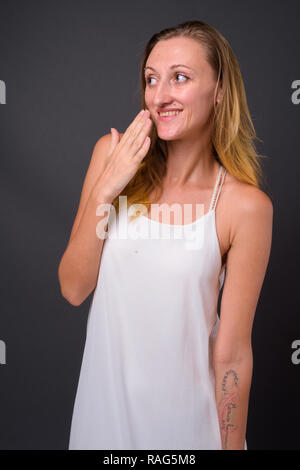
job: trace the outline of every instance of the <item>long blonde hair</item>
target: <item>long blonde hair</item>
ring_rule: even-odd
[[[248,108],[244,84],[237,59],[230,45],[220,32],[210,25],[200,21],[188,21],[176,26],[165,29],[153,35],[146,46],[140,66],[140,80],[142,92],[142,108],[146,109],[145,96],[146,85],[144,73],[145,64],[151,51],[158,42],[176,37],[186,37],[194,39],[204,46],[207,54],[207,59],[214,71],[217,79],[214,97],[214,110],[212,140],[214,154],[217,160],[235,177],[241,181],[259,187],[263,179],[262,169],[258,160],[265,156],[257,154],[254,143],[254,139],[258,140]],[[124,189],[120,195],[127,196],[127,206],[134,204],[143,204],[149,210],[150,204],[158,199],[162,191],[162,179],[166,173],[168,152],[167,143],[158,137],[154,124],[150,132],[151,143],[147,154],[141,163],[136,173]],[[216,98],[220,84],[222,87],[222,101],[216,105]],[[112,201],[117,212],[119,209],[119,196]],[[154,189],[156,196],[154,200],[150,201],[147,195]]]

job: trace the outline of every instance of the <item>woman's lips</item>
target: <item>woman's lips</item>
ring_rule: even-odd
[[[180,111],[179,113],[172,116],[160,116],[159,112],[158,115],[159,122],[160,121],[164,121],[162,122],[170,121],[177,118],[183,111]]]

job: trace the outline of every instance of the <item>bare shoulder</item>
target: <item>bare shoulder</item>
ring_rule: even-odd
[[[91,158],[84,179],[82,187],[80,199],[77,211],[71,232],[70,239],[71,240],[76,232],[80,222],[83,213],[92,190],[97,180],[104,170],[106,165],[111,139],[111,133],[104,135],[98,139],[94,146]],[[119,135],[122,137],[123,133]]]
[[[106,134],[105,134],[98,139],[94,147],[94,149],[99,150],[104,148],[107,150],[108,150],[110,145],[112,134],[110,133]],[[124,133],[119,133],[121,139]]]
[[[224,203],[228,209],[228,215],[231,222],[230,233],[231,242],[239,231],[251,225],[259,231],[259,228],[263,229],[267,229],[272,226],[273,216],[273,204],[269,196],[259,188],[250,184],[241,181],[229,174],[227,174],[226,191],[224,182]]]
[[[109,133],[105,134],[99,138],[94,146],[93,152],[90,164],[90,171],[98,175],[101,173],[106,165],[107,160],[109,156],[108,154],[109,152],[112,135],[113,134]],[[119,133],[121,139],[124,133]]]

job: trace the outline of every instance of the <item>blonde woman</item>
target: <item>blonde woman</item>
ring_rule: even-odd
[[[84,183],[79,206],[67,247],[61,260],[58,272],[62,295],[74,306],[78,306],[93,292],[89,313],[85,346],[72,420],[69,449],[247,449],[246,432],[253,363],[251,344],[252,325],[271,250],[273,208],[271,200],[260,188],[262,171],[253,141],[256,137],[247,104],[243,82],[237,60],[228,42],[214,27],[200,21],[191,21],[161,31],[149,40],[141,64],[142,110],[122,135],[114,128],[96,143]],[[217,311],[219,295],[223,286],[219,317]]]

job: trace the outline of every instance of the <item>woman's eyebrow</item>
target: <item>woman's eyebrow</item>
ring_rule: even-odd
[[[173,69],[179,67],[184,67],[189,69],[193,71],[193,69],[183,64],[175,64],[171,66],[170,69]],[[144,68],[144,72],[146,69],[150,69],[154,71],[156,70],[152,67],[148,66]]]

